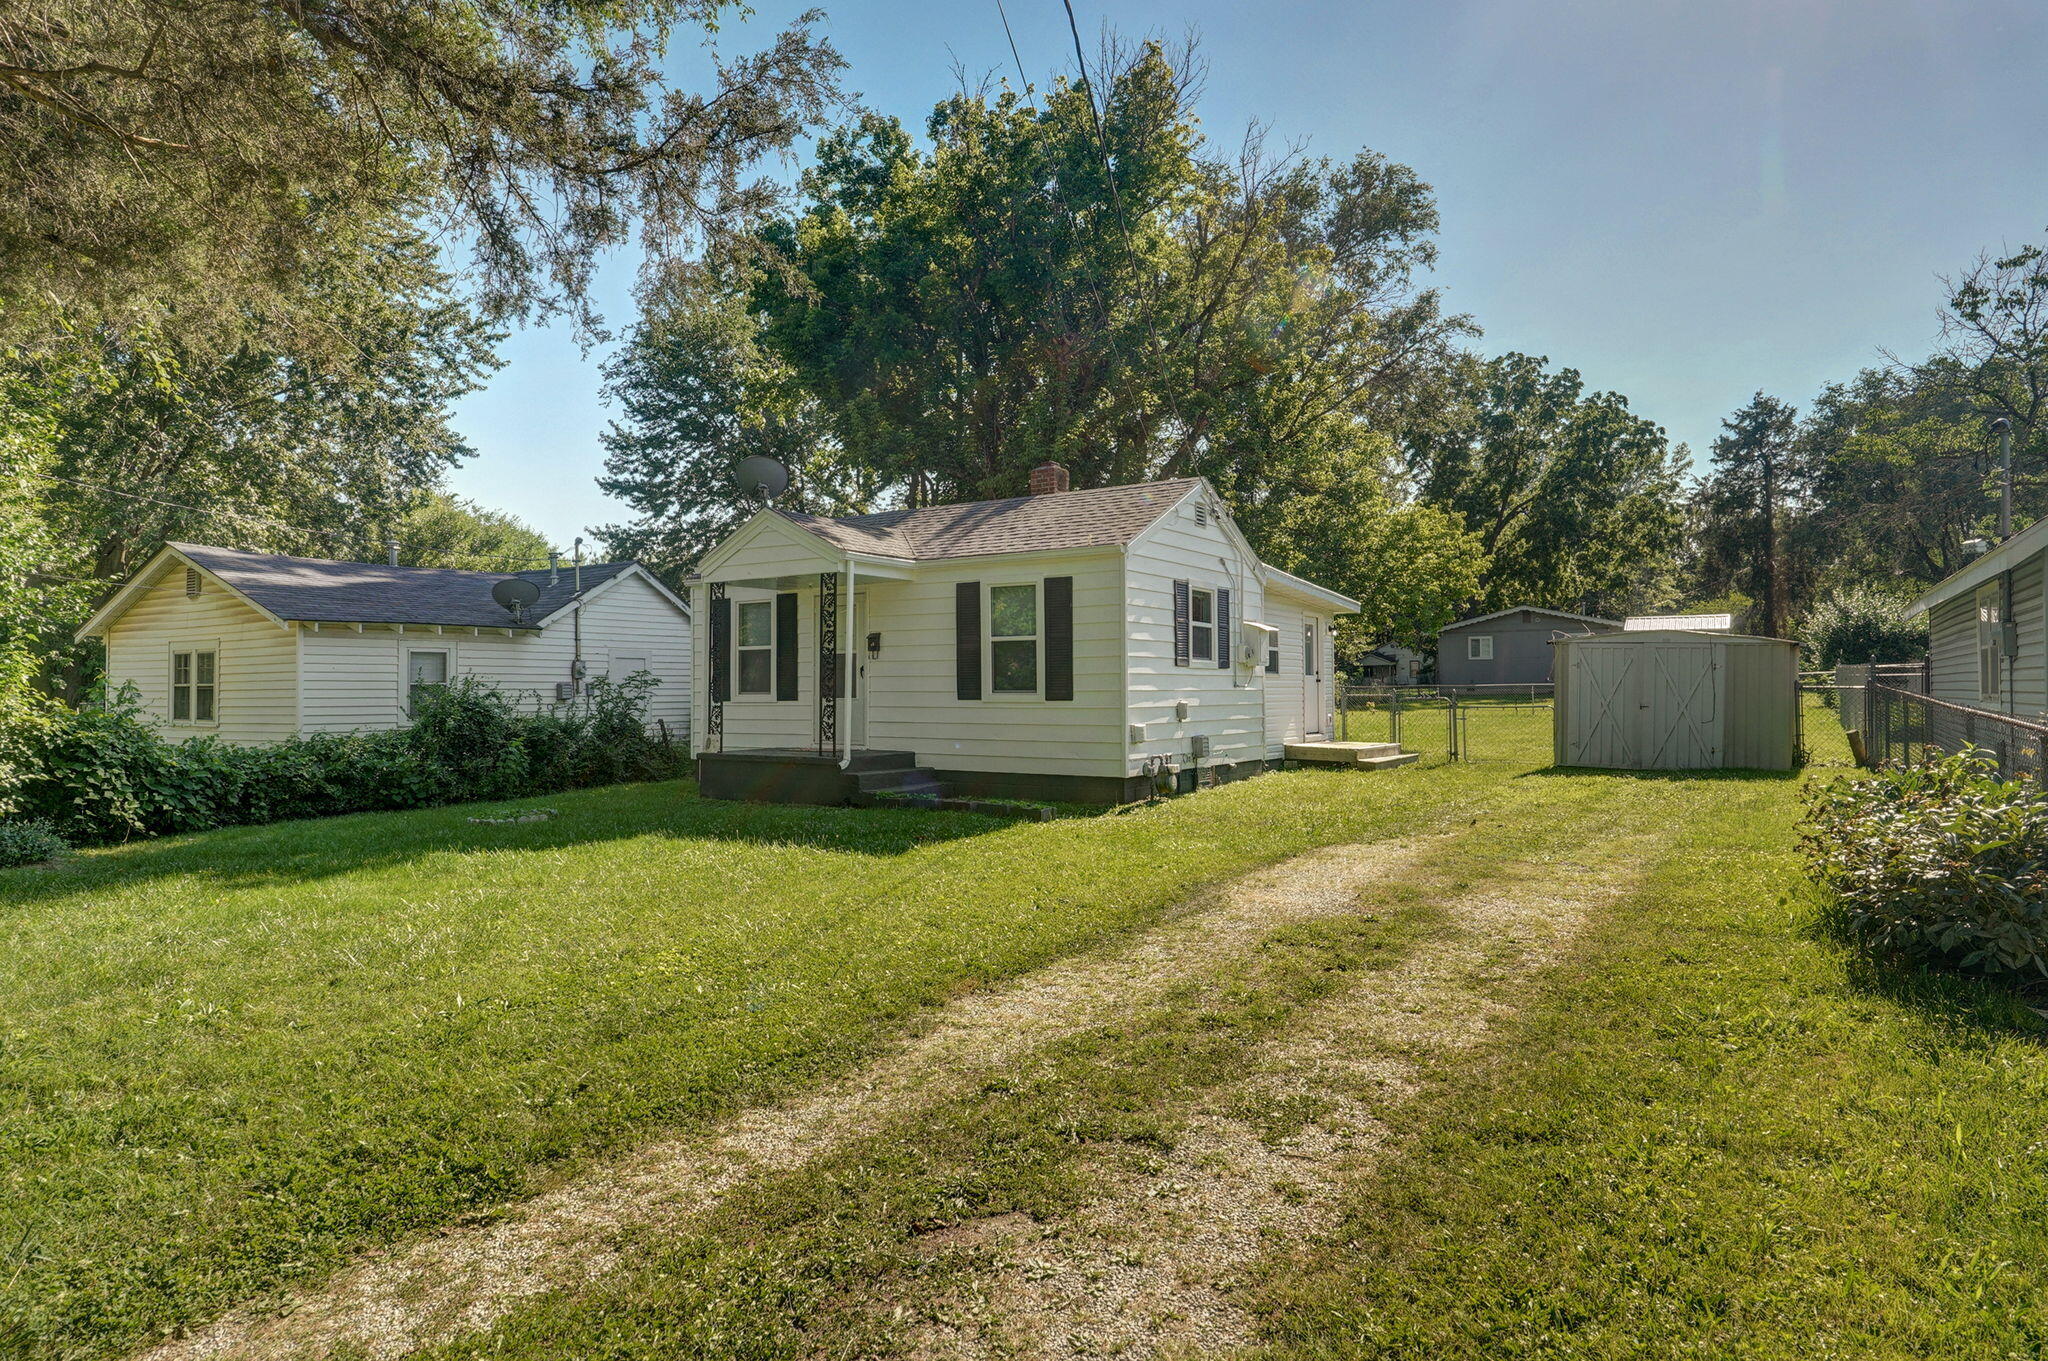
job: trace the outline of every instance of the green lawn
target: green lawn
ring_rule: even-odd
[[[1482,1050],[1438,1063],[1415,1101],[1390,1107],[1387,1153],[1345,1187],[1339,1224],[1256,1265],[1245,1293],[1271,1357],[2036,1356],[2048,1348],[2048,1141],[2041,1132],[2048,1063],[2037,1014],[1996,989],[1861,966],[1816,932],[1794,847],[1800,782],[1839,776],[1840,730],[1808,715],[1820,766],[1806,776],[1645,776],[1540,770],[1536,757],[1371,776],[1293,772],[1121,814],[1018,826],[940,814],[740,808],[697,801],[687,783],[561,795],[555,822],[480,827],[461,809],[244,830],[87,855],[66,869],[2,875],[0,1225],[8,1352],[24,1356],[113,1354],[159,1328],[325,1271],[360,1247],[457,1219],[666,1129],[690,1126],[846,1069],[946,997],[1135,930],[1198,885],[1316,844],[1446,829],[1413,876],[1384,884],[1373,913],[1280,930],[1255,950],[1215,961],[1117,1022],[1054,1042],[1003,1080],[742,1188],[684,1231],[627,1243],[621,1268],[586,1287],[541,1296],[437,1355],[546,1358],[888,1354],[966,1282],[919,1245],[934,1227],[1012,1211],[1052,1221],[1086,1201],[1104,1166],[1173,1147],[1191,1094],[1229,1088],[1259,1046],[1317,1003],[1441,939],[1440,888],[1481,894],[1557,857],[1628,864],[1626,879],[1551,973],[1500,995],[1519,1010]],[[1285,1103],[1251,1112],[1278,1137],[1309,1115]]]
[[[1442,823],[1501,796],[1495,775],[1462,769],[1435,776],[1422,800],[1413,784],[1307,771],[1231,786],[1154,808],[1030,825],[935,813],[746,807],[697,800],[689,783],[589,791],[527,802],[561,810],[554,821],[498,826],[469,823],[474,807],[240,829],[78,855],[64,867],[0,873],[0,1353],[99,1356],[287,1282],[319,1275],[364,1246],[463,1217],[660,1129],[694,1124],[844,1068],[886,1041],[925,1005],[1140,926],[1198,885],[1314,845]]]

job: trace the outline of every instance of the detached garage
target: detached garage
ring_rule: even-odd
[[[1796,762],[1799,744],[1797,646],[1790,640],[1665,629],[1556,639],[1554,749],[1557,764],[1622,769],[1791,769]]]

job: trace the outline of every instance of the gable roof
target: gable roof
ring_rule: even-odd
[[[948,559],[1017,552],[1128,545],[1202,482],[1198,477],[927,507],[839,518],[822,517],[777,509],[776,513],[789,522],[848,552],[913,560]]]
[[[1484,615],[1455,621],[1439,629],[1440,634],[1520,613],[1527,613],[1588,624],[1600,625],[1615,629],[1622,628],[1622,621],[1561,611],[1543,607],[1517,606]]]
[[[203,570],[279,622],[407,624],[495,628],[536,628],[576,599],[576,571],[563,567],[552,586],[547,568],[509,573],[406,567],[248,552],[201,544],[172,541],[158,559],[171,554]],[[539,598],[519,623],[490,596],[494,584],[510,575],[529,580],[541,589]],[[631,571],[646,575],[636,562],[585,564],[580,571],[583,596]],[[154,574],[146,568],[106,602],[80,633],[94,632],[122,611],[132,589]]]

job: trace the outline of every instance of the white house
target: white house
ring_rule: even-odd
[[[1142,797],[1163,780],[1186,786],[1256,773],[1282,760],[1284,743],[1330,734],[1333,721],[1333,620],[1358,602],[1259,561],[1211,487],[1199,478],[1072,492],[1062,467],[1034,469],[1032,496],[830,519],[765,508],[707,554],[687,582],[700,620],[692,717],[705,794],[840,803],[864,791],[942,787],[951,792],[1112,803]]]
[[[648,713],[681,734],[689,725],[690,632],[686,605],[636,562],[607,563],[512,574],[402,567],[252,553],[190,543],[170,543],[101,606],[79,634],[104,639],[109,686],[133,685],[152,724],[170,739],[209,735],[242,745],[272,742],[305,733],[397,728],[408,723],[412,688],[469,676],[545,705],[573,700],[578,679],[649,671],[660,680]],[[493,598],[492,588],[510,574],[538,587],[538,599],[516,616]]]

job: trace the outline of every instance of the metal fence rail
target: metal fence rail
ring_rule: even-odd
[[[1339,689],[1338,739],[1354,741],[1396,742],[1428,764],[1456,761],[1508,761],[1536,765],[1549,764],[1553,726],[1552,686],[1531,685],[1438,687],[1430,686],[1399,687],[1347,684]]]
[[[1874,681],[1863,688],[1864,744],[1872,764],[1908,764],[1974,747],[1996,758],[2002,778],[2042,778],[2048,767],[2048,726],[1935,698]]]

